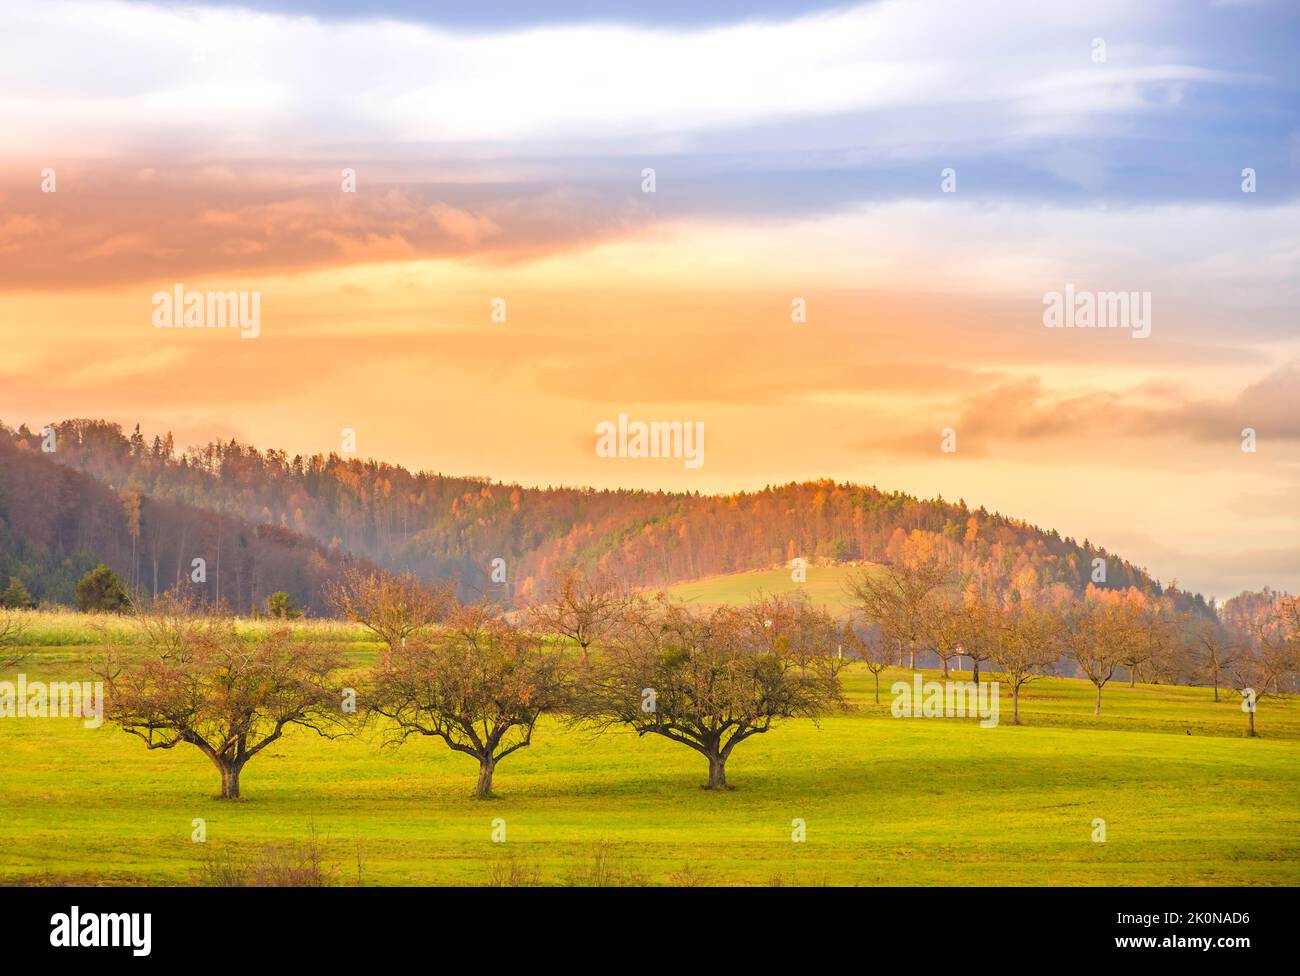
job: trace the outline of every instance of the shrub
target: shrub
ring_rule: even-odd
[[[129,609],[130,601],[120,578],[109,568],[101,564],[82,578],[78,583],[76,589],[76,604],[78,609],[84,612],[102,612],[121,613]]]

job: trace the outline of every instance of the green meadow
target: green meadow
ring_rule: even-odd
[[[747,604],[758,592],[770,595],[779,595],[801,590],[816,605],[838,614],[854,605],[846,590],[848,578],[865,568],[875,570],[874,564],[864,563],[860,566],[840,565],[810,565],[806,567],[806,581],[797,584],[793,579],[791,567],[769,568],[707,577],[673,585],[664,589],[667,594],[685,602],[703,606]]]
[[[1257,717],[1261,738],[1245,739],[1246,717],[1233,696],[1214,704],[1209,689],[1113,684],[1106,688],[1102,717],[1092,717],[1092,685],[1056,677],[1032,683],[1022,698],[1023,727],[1011,727],[1008,696],[996,729],[965,719],[896,719],[890,715],[888,684],[911,673],[887,672],[880,707],[871,702],[871,674],[854,664],[844,674],[852,710],[819,722],[791,721],[738,746],[727,768],[733,792],[705,792],[706,762],[688,748],[653,737],[582,732],[551,718],[540,725],[532,746],[506,758],[497,771],[495,800],[471,799],[477,765],[431,738],[386,750],[372,734],[330,741],[299,730],[255,757],[243,774],[243,801],[218,801],[216,770],[191,746],[156,752],[111,726],[87,730],[80,719],[0,719],[0,884],[195,884],[213,857],[248,863],[311,844],[332,883],[378,885],[588,884],[845,885],[1300,885],[1300,701],[1263,699]],[[89,679],[101,652],[94,642],[49,643],[39,627],[21,669],[30,681]],[[375,648],[348,627],[326,624],[360,667],[372,662]],[[1095,819],[1105,820],[1105,843],[1093,842]],[[193,841],[196,819],[205,824],[206,842]],[[801,821],[806,839],[791,840]]]

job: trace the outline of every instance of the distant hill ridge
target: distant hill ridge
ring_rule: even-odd
[[[89,474],[55,461],[56,454],[22,447],[22,439],[0,436],[0,590],[12,576],[21,580],[35,600],[73,605],[76,582],[101,562],[114,570],[131,590],[156,594],[192,577],[201,558],[206,593],[244,614],[262,608],[269,593],[286,590],[301,608],[323,614],[323,583],[340,578],[348,557],[299,534],[163,496],[143,493],[135,483],[118,491]]]
[[[1094,557],[1106,559],[1107,585],[1156,592],[1161,585],[1140,568],[1098,547],[980,508],[828,480],[794,483],[727,495],[577,488],[537,488],[405,469],[399,465],[321,454],[302,456],[230,442],[177,451],[170,434],[146,439],[137,428],[128,436],[117,423],[80,419],[54,424],[57,449],[50,457],[116,490],[223,515],[268,532],[273,526],[283,539],[315,540],[325,553],[346,554],[430,579],[453,579],[464,594],[517,602],[535,597],[558,566],[573,565],[614,575],[635,585],[659,585],[776,565],[800,557],[814,563],[859,560],[889,563],[891,551],[911,532],[934,533],[958,554],[963,576],[1043,586],[1059,583],[1080,592],[1089,582]],[[39,455],[40,436],[24,428],[0,427],[13,450]],[[491,561],[505,559],[506,583],[491,582]],[[1178,601],[1192,608],[1206,606],[1200,595],[1177,594]]]

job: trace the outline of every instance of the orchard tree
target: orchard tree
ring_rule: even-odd
[[[1147,661],[1146,670],[1152,683],[1175,682],[1179,667],[1178,652],[1182,643],[1180,630],[1185,618],[1177,612],[1174,602],[1168,594],[1150,600],[1148,611],[1140,616],[1143,627],[1143,640],[1146,646]],[[1172,589],[1175,584],[1171,584],[1170,592],[1177,592]]]
[[[391,667],[376,671],[371,713],[391,720],[389,742],[396,745],[415,735],[438,737],[451,749],[479,760],[479,776],[474,795],[481,799],[493,796],[493,775],[500,760],[530,744],[537,721],[543,713],[560,707],[565,701],[566,675],[560,655],[547,651],[539,638],[502,620],[494,609],[483,605],[458,608],[440,631],[426,640],[412,642],[395,652]]]
[[[579,647],[582,664],[587,665],[591,645],[607,635],[629,601],[621,587],[608,579],[588,576],[576,569],[559,572],[548,588],[541,603],[530,608],[529,615],[534,627],[572,642]]]
[[[1194,678],[1210,683],[1213,689],[1213,701],[1220,702],[1220,688],[1225,682],[1229,682],[1233,666],[1242,649],[1242,641],[1231,629],[1216,619],[1202,619],[1195,623],[1190,636]]]
[[[908,668],[915,669],[916,644],[925,638],[927,625],[939,600],[942,587],[951,582],[952,575],[949,566],[939,555],[928,551],[914,552],[905,549],[895,564],[883,568],[867,567],[849,576],[846,584],[848,593],[868,620],[900,638],[900,667],[903,644],[908,648]]]
[[[829,646],[817,646],[822,634],[835,634],[833,622],[822,612],[775,597],[741,609],[721,608],[707,614],[691,611],[683,605],[663,598],[628,604],[603,653],[585,676],[575,702],[575,719],[599,730],[626,725],[640,736],[655,734],[684,745],[704,755],[709,765],[708,790],[728,789],[725,766],[735,746],[755,735],[766,733],[783,719],[814,718],[845,705],[838,674],[844,662],[829,654]]]
[[[331,738],[344,732],[341,691],[329,679],[342,662],[334,649],[315,641],[293,640],[287,630],[241,639],[230,620],[203,621],[185,618],[184,611],[173,606],[153,620],[154,631],[146,630],[143,651],[111,651],[102,674],[106,688],[106,719],[145,742],[148,749],[171,749],[183,743],[196,747],[214,764],[221,776],[220,799],[239,799],[241,773],[249,761],[279,739],[290,726],[301,726]],[[156,644],[153,634],[164,635]]]
[[[410,638],[419,635],[444,617],[455,603],[449,587],[431,587],[409,574],[399,576],[350,566],[344,573],[342,580],[327,587],[326,598],[327,604],[344,618],[360,624],[375,634],[384,645],[381,659],[384,667],[391,666],[392,655]]]
[[[763,651],[792,655],[800,660],[828,654],[831,646],[836,643],[839,631],[834,620],[825,612],[816,608],[805,593],[796,592],[772,596],[760,594],[747,605],[734,611],[734,622],[739,628],[746,644]]]
[[[1270,696],[1298,693],[1297,681],[1300,674],[1300,597],[1279,596],[1272,604],[1260,608],[1250,623],[1252,642],[1240,651],[1230,669],[1234,688],[1241,697],[1243,710],[1248,714],[1248,737],[1256,737],[1255,714],[1258,702]]]
[[[850,650],[852,655],[863,664],[874,677],[874,703],[880,705],[880,675],[892,665],[896,656],[897,642],[889,637],[877,624],[859,622],[851,620],[844,625],[843,642]]]
[[[179,586],[159,595],[151,601],[142,601],[133,606],[131,614],[135,636],[130,638],[116,637],[113,631],[101,626],[97,628],[108,644],[128,642],[124,647],[139,646],[151,657],[167,660],[181,660],[200,644],[218,642],[227,638],[233,624],[228,615],[216,608],[206,606],[193,590]]]
[[[0,668],[14,667],[22,661],[25,655],[14,650],[19,645],[25,628],[25,624],[22,615],[17,612],[0,612]]]
[[[1241,697],[1242,707],[1248,717],[1247,737],[1257,737],[1255,713],[1259,702],[1271,696],[1297,693],[1295,653],[1284,649],[1257,644],[1242,650],[1234,660],[1229,670],[1234,688]]]
[[[1066,654],[1076,663],[1083,674],[1096,687],[1094,715],[1101,715],[1102,690],[1121,666],[1131,624],[1130,620],[1120,607],[1106,601],[1093,592],[1090,585],[1088,595],[1081,604],[1073,608],[1061,622],[1061,642]]]
[[[1018,710],[1019,695],[1024,685],[1048,672],[1060,655],[1059,634],[1059,623],[1050,612],[1021,602],[1005,609],[995,607],[985,618],[988,626],[994,628],[989,637],[992,648],[991,657],[1001,676],[1002,681],[1010,685],[1013,695],[1013,725],[1021,725]]]
[[[982,665],[992,659],[1000,628],[999,610],[996,604],[988,600],[972,588],[966,592],[957,619],[960,642],[955,652],[970,658],[972,663],[972,679],[977,688],[980,682]]]
[[[924,624],[925,643],[933,650],[940,660],[944,679],[949,677],[949,662],[963,651],[965,632],[965,624],[961,608],[947,604],[940,604],[933,607]]]
[[[1117,596],[1118,612],[1125,621],[1120,660],[1127,670],[1130,680],[1130,688],[1134,687],[1144,667],[1153,662],[1164,633],[1164,621],[1159,607],[1155,605],[1140,591],[1134,588],[1130,588]]]

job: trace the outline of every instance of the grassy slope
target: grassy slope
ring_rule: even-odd
[[[216,773],[194,748],[154,753],[116,729],[85,730],[77,720],[0,720],[0,882],[189,883],[203,850],[190,841],[193,818],[207,819],[209,849],[234,847],[254,855],[259,845],[319,836],[337,881],[355,882],[359,850],[365,884],[483,884],[493,863],[510,857],[535,868],[543,883],[567,883],[592,865],[594,845],[609,845],[616,874],[659,885],[686,866],[710,884],[1300,884],[1300,701],[1263,701],[1258,718],[1263,739],[1243,740],[1244,716],[1234,702],[1213,704],[1206,689],[1108,686],[1102,719],[1091,717],[1091,685],[1061,678],[1036,682],[1021,705],[1027,727],[982,729],[969,720],[895,719],[870,701],[871,676],[855,665],[845,673],[855,712],[820,723],[792,722],[739,746],[728,767],[734,793],[703,792],[704,760],[675,743],[616,734],[593,739],[547,720],[530,748],[507,758],[498,769],[496,801],[470,800],[474,763],[430,739],[385,752],[369,739],[327,741],[294,733],[251,762],[243,777],[245,802],[216,802]],[[23,667],[29,678],[85,678],[96,653],[89,645],[36,647]],[[1091,843],[1091,820],[1107,820],[1107,844]],[[790,843],[793,818],[807,821],[807,843]],[[507,822],[507,844],[489,841],[495,817]],[[354,642],[357,663],[367,663],[374,651]]]
[[[703,605],[739,605],[748,602],[756,593],[781,594],[799,589],[807,593],[813,603],[837,613],[850,607],[851,601],[845,590],[849,575],[861,572],[862,567],[839,565],[823,566],[811,565],[806,568],[806,581],[799,585],[792,581],[792,568],[765,569],[708,577],[667,587],[666,593],[687,602]],[[875,568],[870,564],[862,564],[867,568]]]

